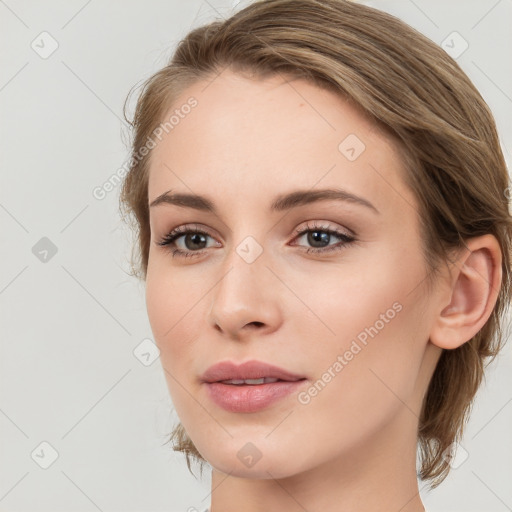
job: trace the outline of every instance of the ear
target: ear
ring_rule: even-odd
[[[443,349],[455,349],[471,339],[483,327],[493,311],[500,290],[502,279],[502,253],[497,239],[491,233],[482,236],[469,239],[466,246],[452,263],[450,274],[445,281],[439,304],[439,309],[432,327],[430,338],[431,343]]]

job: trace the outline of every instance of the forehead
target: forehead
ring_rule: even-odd
[[[398,170],[402,165],[394,141],[382,131],[378,125],[342,96],[301,79],[295,79],[277,75],[263,79],[254,79],[226,70],[218,76],[193,84],[177,98],[168,114],[178,111],[192,96],[197,101],[196,106],[179,116],[179,120],[152,151],[148,195],[150,200],[170,188],[189,192],[206,193],[224,189],[230,184],[237,183],[239,196],[242,191],[248,201],[271,184],[272,191],[294,188],[313,188],[316,184],[364,190],[374,197],[377,202],[394,193],[388,184],[401,187]]]

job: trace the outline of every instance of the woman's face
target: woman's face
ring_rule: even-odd
[[[401,180],[402,163],[391,140],[343,99],[300,79],[285,83],[281,77],[255,81],[226,70],[219,77],[188,87],[173,107],[173,125],[152,150],[148,197],[149,203],[166,193],[203,196],[216,211],[200,208],[202,201],[161,201],[150,208],[151,239],[146,292],[148,314],[174,406],[182,423],[199,452],[216,470],[253,478],[286,477],[329,462],[363,454],[379,445],[383,451],[408,443],[411,458],[422,398],[440,352],[429,340],[429,330],[434,318],[435,297],[426,295],[426,269],[420,248],[417,200]],[[261,392],[231,384],[206,384],[202,375],[215,363],[228,361],[238,364],[253,360],[272,364],[305,379],[293,384],[274,384],[272,389],[290,388],[288,393],[269,403],[251,399],[241,404],[237,401],[242,394]],[[337,198],[287,201],[282,198],[300,191],[306,198],[328,189],[358,196],[360,200]],[[231,410],[213,400],[210,391],[220,387],[228,394]],[[173,243],[159,245],[176,227],[181,229]]]

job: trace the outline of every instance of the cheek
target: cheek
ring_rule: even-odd
[[[344,309],[331,310],[332,326],[337,335],[329,342],[319,340],[316,350],[310,352],[308,359],[314,372],[312,384],[298,400],[302,405],[296,419],[303,425],[318,425],[318,429],[326,436],[338,436],[340,451],[377,435],[402,412],[407,421],[414,421],[419,414],[415,405],[415,387],[421,366],[423,351],[420,326],[421,314],[406,290],[396,287],[379,290],[374,287],[371,293],[343,301]]]
[[[296,328],[304,339],[315,339],[316,378],[320,378],[330,368],[340,386],[357,387],[361,392],[361,397],[376,402],[370,395],[377,392],[392,395],[392,390],[400,396],[408,396],[413,390],[416,377],[420,367],[428,335],[428,328],[424,314],[423,290],[420,284],[425,274],[421,258],[413,257],[405,265],[400,253],[391,251],[377,262],[367,266],[365,272],[348,274],[331,272],[331,279],[319,277],[318,286],[310,286],[307,294],[309,307],[319,316],[302,315]],[[333,367],[339,361],[338,356],[342,357],[342,362]],[[341,384],[345,380],[351,385]]]
[[[190,406],[190,397],[189,392],[184,391],[184,386],[188,389],[193,369],[198,356],[196,344],[192,341],[198,338],[200,330],[193,327],[199,325],[197,316],[202,307],[199,290],[192,287],[181,278],[178,273],[172,274],[167,270],[156,270],[155,266],[148,266],[148,270],[146,282],[146,302],[148,317],[156,344],[160,351],[160,362],[172,401],[182,420],[182,414],[186,414]]]
[[[317,335],[322,331],[327,343],[330,339],[334,344],[338,339],[342,342],[359,336],[364,342],[365,334],[375,323],[379,331],[389,331],[388,323],[400,324],[399,311],[412,298],[409,294],[422,279],[422,268],[413,261],[408,261],[406,268],[398,251],[389,250],[371,254],[365,258],[353,256],[353,260],[345,262],[338,267],[328,266],[316,268],[314,272],[306,272],[299,279],[291,274],[286,278],[293,281],[294,288],[308,309],[296,317],[304,325],[316,326]]]
[[[189,359],[193,359],[195,353],[190,353],[195,347],[193,341],[199,338],[200,333],[204,331],[204,318],[206,314],[209,287],[205,282],[204,276],[172,269],[164,263],[152,262],[148,267],[146,282],[146,304],[148,317],[156,343],[161,353],[162,364],[168,369],[183,368],[188,368]]]

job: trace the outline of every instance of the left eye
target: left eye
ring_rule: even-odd
[[[206,232],[197,228],[178,227],[163,237],[157,244],[160,246],[168,247],[171,252],[173,257],[189,257],[201,255],[205,249],[204,245],[207,237],[213,238]],[[304,236],[307,236],[307,242],[313,244],[313,247],[306,248],[304,252],[311,253],[323,253],[335,250],[339,250],[356,240],[353,236],[339,231],[324,227],[315,225],[313,226],[308,226],[304,229],[295,231],[296,238],[300,239]],[[341,240],[338,244],[329,246],[328,244],[333,236]],[[185,243],[185,248],[177,248],[177,241],[182,238]],[[315,247],[318,243],[321,245]],[[327,246],[323,245],[327,243]]]
[[[313,244],[313,247],[307,248],[306,247],[305,252],[310,253],[325,253],[342,249],[346,246],[355,241],[355,237],[349,234],[325,226],[314,224],[310,225],[307,225],[305,229],[298,230],[295,232],[296,238],[300,238],[306,235],[307,242]],[[341,240],[338,244],[329,246],[322,245],[326,242],[328,243],[333,236]],[[314,246],[321,243],[320,247]]]
[[[299,238],[306,237],[307,242],[314,246],[306,249],[306,252],[326,252],[326,251],[339,249],[346,245],[354,240],[353,237],[340,232],[328,229],[309,229],[299,232]],[[324,245],[322,244],[327,244],[331,240],[333,236],[343,241],[339,244],[334,246]],[[320,246],[315,246],[315,244],[320,244]]]

